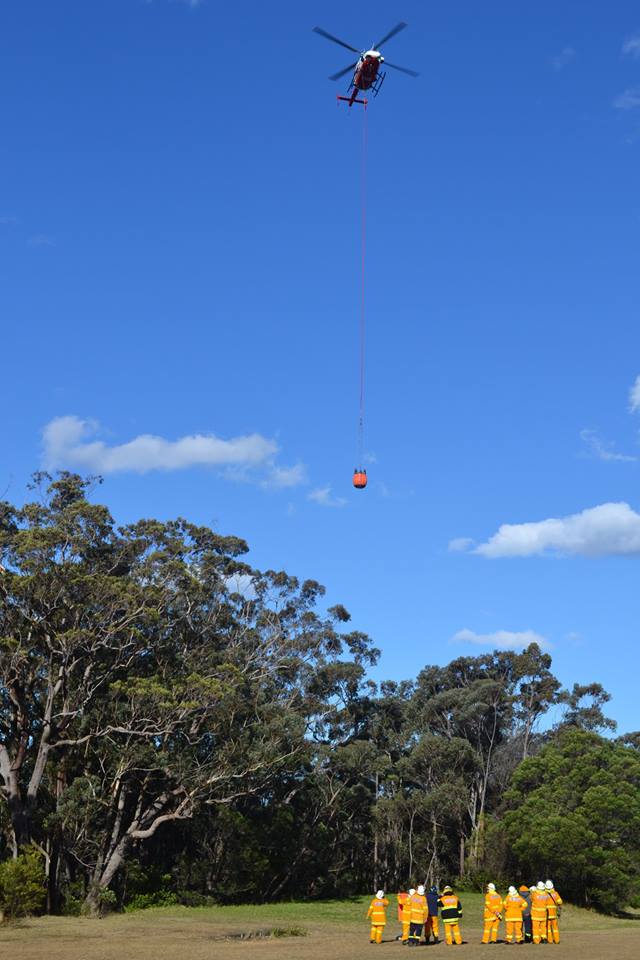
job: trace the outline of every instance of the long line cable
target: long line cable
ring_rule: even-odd
[[[367,163],[368,143],[367,112],[366,104],[363,110],[362,146],[361,165],[361,273],[360,282],[359,363],[359,376],[360,380],[359,399],[358,444],[358,468],[362,470],[364,453],[364,425],[365,403],[365,331],[366,251],[367,199]]]

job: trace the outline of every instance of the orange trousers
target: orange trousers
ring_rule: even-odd
[[[557,918],[549,918],[547,922],[547,938],[549,943],[560,943],[560,933]]]
[[[547,938],[547,919],[541,920],[532,917],[533,942],[538,943]]]
[[[439,939],[439,921],[438,916],[429,914],[429,915],[425,924],[425,940],[428,941],[432,933],[435,941]]]
[[[402,920],[402,936],[401,938],[403,943],[408,941],[409,937],[410,921],[406,921]]]
[[[506,941],[509,943],[513,942],[514,938],[516,943],[521,943],[523,939],[523,929],[522,920],[506,920]]]
[[[462,943],[462,938],[458,922],[445,922],[444,923],[446,942],[448,945],[452,945],[454,941],[458,945]]]
[[[377,943],[382,943],[382,938],[384,930],[384,924],[372,924],[370,934],[370,941]]]
[[[497,939],[500,921],[496,918],[491,920],[485,919],[484,924],[482,943],[486,944],[490,942],[497,943]]]

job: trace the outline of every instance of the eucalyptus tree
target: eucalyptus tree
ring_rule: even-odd
[[[181,520],[165,522],[146,520],[118,529],[106,508],[89,502],[87,481],[65,473],[57,479],[38,477],[44,496],[18,509],[6,503],[0,507],[0,596],[0,776],[11,819],[11,841],[15,850],[31,840],[51,843],[54,836],[87,879],[87,903],[95,909],[135,846],[152,838],[159,829],[192,817],[202,805],[228,805],[242,797],[258,793],[310,751],[311,732],[329,721],[345,676],[361,673],[374,654],[363,634],[338,631],[349,615],[341,606],[322,614],[315,609],[324,591],[314,580],[301,583],[283,572],[254,570],[238,559],[247,550],[245,542]]]

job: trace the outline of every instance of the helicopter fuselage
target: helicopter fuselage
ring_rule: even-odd
[[[384,59],[378,51],[372,50],[362,54],[359,61],[353,76],[352,84],[355,89],[364,91],[371,88],[377,80],[380,67]]]

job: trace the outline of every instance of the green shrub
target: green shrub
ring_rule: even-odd
[[[41,911],[45,903],[45,876],[41,856],[33,847],[27,847],[17,858],[3,862],[0,866],[0,902],[5,918],[10,920],[28,916]]]
[[[78,879],[73,881],[68,881],[61,887],[61,913],[65,916],[82,916],[85,909],[84,903],[85,895],[85,885],[82,880]]]
[[[199,907],[212,906],[216,904],[216,901],[213,897],[205,895],[197,891],[187,890],[182,890],[177,897],[178,901],[181,905],[189,907]]]
[[[89,891],[90,897],[82,902],[80,910],[82,916],[104,916],[114,911],[118,908],[118,898],[116,893],[112,889],[92,886]]]
[[[137,910],[141,910],[156,907],[172,906],[179,902],[178,897],[173,892],[167,891],[159,891],[151,893],[144,893],[136,894],[128,900],[125,909],[127,912]]]

